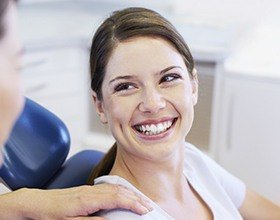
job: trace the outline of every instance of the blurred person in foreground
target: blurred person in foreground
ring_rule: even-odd
[[[105,184],[98,186],[81,186],[68,189],[48,190],[32,189],[24,188],[5,194],[0,195],[0,219],[95,219],[102,219],[104,218],[88,216],[95,212],[104,209],[121,208],[130,210],[140,214],[145,214],[151,210],[149,203],[141,196],[125,187],[118,185]],[[15,0],[1,0],[0,3],[0,123],[0,167],[3,161],[2,149],[17,118],[22,110],[24,103],[24,99],[21,92],[21,84],[19,71],[21,67],[22,48],[17,30],[17,13]]]

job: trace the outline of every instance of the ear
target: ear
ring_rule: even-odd
[[[193,68],[191,81],[192,87],[192,97],[193,105],[195,106],[197,102],[198,98],[198,79],[197,70],[194,68]]]
[[[104,110],[103,101],[98,99],[96,92],[93,91],[92,94],[92,96],[94,103],[96,111],[99,116],[100,120],[103,124],[106,124],[108,122],[107,119],[106,115]]]

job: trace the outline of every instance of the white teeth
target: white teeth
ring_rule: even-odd
[[[150,126],[150,129],[152,133],[156,133],[157,131],[157,126],[153,124]]]
[[[161,122],[159,125],[158,123],[157,129],[158,127],[157,133],[160,133],[161,130],[162,132],[165,128],[163,124]]]
[[[168,120],[167,125],[169,128],[172,124],[172,122],[170,121],[169,122]]]
[[[170,128],[172,124],[172,120],[168,121],[166,121],[162,123],[147,125],[139,125],[135,126],[136,130],[140,131],[140,132],[145,134],[148,135],[153,135],[158,134],[164,132],[169,128]]]
[[[150,126],[148,125],[147,125],[143,127],[144,129],[144,131],[150,130]]]

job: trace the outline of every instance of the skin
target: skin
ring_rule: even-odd
[[[183,173],[183,148],[186,135],[189,131],[192,124],[194,113],[193,108],[197,101],[197,92],[198,88],[197,77],[190,78],[182,57],[175,48],[163,39],[147,37],[136,37],[129,40],[119,43],[113,51],[106,68],[106,72],[102,87],[102,100],[97,99],[97,95],[93,93],[94,102],[102,123],[108,124],[117,142],[118,149],[115,163],[109,175],[117,175],[126,179],[159,205],[175,219],[214,219],[211,211],[195,190],[187,183]],[[280,208],[276,205],[251,190],[247,189],[244,201],[239,210],[244,219],[280,219]],[[171,120],[176,118],[176,122],[168,131],[158,135],[144,135],[135,130],[135,125],[144,124],[155,124],[162,121]],[[160,181],[162,187],[157,187]],[[162,73],[166,68],[170,69]]]
[[[4,21],[6,28],[6,32],[0,42],[0,106],[1,104],[0,113],[0,141],[1,145],[6,141],[14,123],[18,116],[23,106],[23,97],[21,93],[20,79],[19,72],[21,57],[21,45],[18,37],[17,24],[17,15],[16,10],[14,5],[10,5],[9,10],[4,19]],[[2,159],[2,152],[0,156]]]
[[[140,157],[152,161],[165,160],[176,147],[182,143],[191,126],[193,119],[193,106],[196,102],[197,98],[197,79],[191,82],[185,65],[182,58],[174,48],[169,45],[161,50],[162,43],[167,44],[160,39],[138,38],[131,41],[120,43],[114,51],[109,61],[102,88],[103,102],[94,98],[97,102],[97,110],[103,123],[108,123],[113,134],[121,148],[135,157]],[[171,119],[177,118],[176,126],[173,130],[176,135],[170,134],[169,136],[155,140],[150,140],[141,136],[133,128],[134,125],[154,122]],[[114,91],[116,86],[129,87],[118,92]],[[173,80],[172,73],[177,74],[176,77],[184,77],[184,80]],[[161,74],[159,72],[171,67],[173,68]],[[182,102],[176,98],[185,98],[186,102]],[[165,82],[159,83],[160,80],[170,80],[170,82]],[[167,143],[166,148],[162,148],[162,143]],[[151,146],[156,153],[150,151]],[[162,58],[158,54],[163,53]],[[171,54],[167,58],[165,54]],[[184,113],[184,117],[179,116]],[[172,105],[176,105],[177,109]]]
[[[264,220],[262,219],[271,220],[276,220],[280,219],[280,209],[279,205],[277,205],[268,200],[260,195],[254,191],[249,189],[247,189],[246,195],[243,203],[239,210],[242,216],[245,220]]]
[[[6,194],[0,195],[0,219],[93,219],[104,219],[100,217],[90,217],[87,215],[103,209],[123,208],[130,210],[139,214],[144,214],[152,210],[150,204],[142,197],[122,186],[106,184],[95,186],[82,186],[68,189],[52,190],[29,189],[25,188]],[[17,32],[17,13],[14,3],[10,3],[4,21],[6,33],[0,40],[0,132],[0,146],[3,146],[8,137],[9,133],[23,106],[23,97],[21,93],[19,71],[22,51]]]
[[[66,189],[52,190],[26,189],[22,189],[0,196],[0,210],[1,214],[0,219],[66,219],[68,220],[73,219],[96,219],[94,220],[105,219],[100,217],[89,217],[88,215],[96,212],[102,209],[124,208],[140,214],[148,212],[147,207],[147,202],[136,194],[124,187],[117,185],[103,184],[96,186],[83,186]]]

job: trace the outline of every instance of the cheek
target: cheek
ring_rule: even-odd
[[[9,97],[10,101],[10,102],[14,102],[19,101],[22,99],[22,93],[20,73],[19,75],[18,70],[15,66],[14,62],[12,62],[8,59],[4,59],[4,58],[0,56],[1,61],[0,62],[0,82],[1,86],[0,87],[1,91],[0,95],[3,97],[5,96]]]
[[[185,113],[186,114],[190,117],[193,117],[194,104],[193,99],[193,94],[191,90],[192,89],[186,89],[182,91],[181,96],[179,100],[181,100],[180,104],[181,104],[182,109],[184,109]]]
[[[1,108],[6,107],[7,110],[9,107],[10,114],[15,114],[17,115],[21,110],[23,106],[23,98],[21,86],[21,83],[19,75],[13,75],[7,76],[0,76],[0,86]]]
[[[24,101],[23,97],[21,93],[19,76],[13,76],[3,75],[3,72],[0,72],[0,122],[1,120],[0,129],[1,136],[0,139],[0,143],[1,143],[6,139],[9,132],[15,122],[23,107]]]
[[[185,136],[189,131],[193,122],[194,114],[194,110],[193,95],[192,91],[189,86],[185,86],[183,85],[176,88],[176,92],[175,90],[171,93],[169,93],[169,101],[173,106],[175,110],[180,115],[184,129],[182,131]]]
[[[114,123],[123,124],[128,124],[130,121],[132,117],[134,110],[135,112],[135,107],[134,100],[127,97],[115,97],[105,103],[106,115],[108,119],[110,126],[114,124]]]
[[[188,109],[191,107],[193,107],[193,96],[192,91],[189,85],[185,85],[183,84],[174,88],[173,87],[171,91],[167,91],[166,93],[166,97],[168,97],[168,100],[176,106],[184,109]]]

